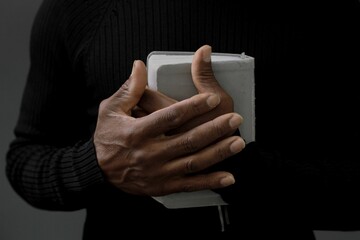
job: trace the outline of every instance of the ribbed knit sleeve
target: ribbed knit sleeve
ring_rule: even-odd
[[[31,65],[24,93],[18,122],[15,129],[16,138],[11,144],[7,156],[7,175],[16,192],[32,205],[39,208],[61,210],[76,210],[84,207],[91,195],[96,194],[96,186],[103,183],[103,175],[98,165],[92,139],[92,133],[87,119],[86,96],[83,87],[86,80],[80,66],[82,57],[86,54],[87,48],[101,21],[107,5],[107,1],[72,1],[62,0],[58,1],[44,0],[34,22],[31,39]]]

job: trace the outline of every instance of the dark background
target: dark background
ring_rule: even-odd
[[[82,228],[85,213],[83,210],[74,212],[53,212],[36,209],[29,205],[18,196],[11,188],[5,176],[5,156],[9,143],[13,138],[13,131],[19,110],[20,101],[26,78],[29,65],[29,49],[30,31],[34,16],[42,0],[21,1],[19,0],[0,0],[0,114],[0,240],[81,240]],[[360,232],[343,232],[315,231],[318,240],[353,240],[360,239]]]

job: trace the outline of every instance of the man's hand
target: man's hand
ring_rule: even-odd
[[[98,120],[94,136],[94,141],[98,162],[108,181],[124,191],[132,194],[158,196],[178,192],[222,188],[234,183],[234,178],[230,172],[218,172],[195,174],[241,151],[244,147],[244,142],[239,136],[230,136],[239,126],[242,121],[242,117],[235,113],[220,114],[212,120],[201,124],[197,123],[195,127],[172,135],[166,134],[217,108],[221,102],[221,95],[204,91],[188,99],[170,105],[139,118],[132,117],[131,112],[138,103],[145,91],[147,82],[147,75],[144,63],[140,61],[136,61],[133,68],[132,75],[118,91],[100,104]]]

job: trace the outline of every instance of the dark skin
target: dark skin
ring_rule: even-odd
[[[131,194],[140,195],[160,196],[176,192],[223,188],[235,183],[234,176],[230,172],[220,171],[205,173],[203,170],[241,151],[246,145],[240,136],[232,136],[243,120],[239,114],[233,112],[233,103],[231,98],[218,84],[212,72],[210,56],[212,47],[205,45],[198,49],[195,54],[192,65],[192,75],[194,83],[199,93],[191,98],[178,102],[160,93],[147,88],[147,74],[145,64],[139,60],[134,62],[132,74],[117,92],[100,104],[98,121],[94,136],[94,141],[98,162],[108,181],[123,191]]]

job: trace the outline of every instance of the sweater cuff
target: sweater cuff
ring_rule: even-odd
[[[94,187],[105,182],[105,179],[102,171],[98,163],[96,155],[95,147],[92,138],[89,141],[81,143],[77,149],[74,153],[73,162],[74,169],[76,173],[78,185],[79,189],[74,191],[88,191]],[[73,183],[69,183],[73,187]]]

